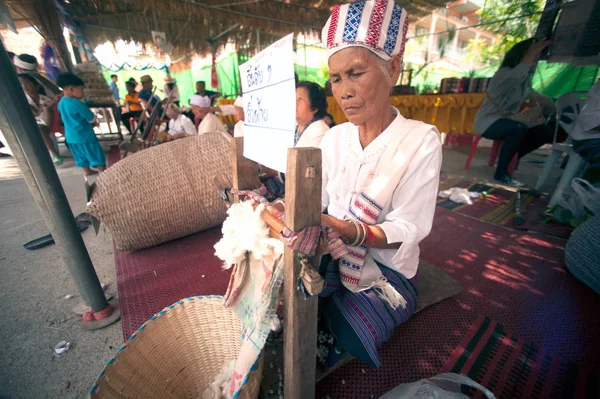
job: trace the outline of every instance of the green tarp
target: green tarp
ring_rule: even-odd
[[[594,66],[576,67],[569,64],[561,64],[557,63],[549,64],[545,62],[540,62],[533,79],[533,88],[538,91],[552,98],[557,98],[566,93],[576,91],[588,91],[596,81],[598,76],[598,66]]]

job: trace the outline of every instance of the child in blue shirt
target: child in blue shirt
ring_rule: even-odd
[[[57,85],[63,89],[64,95],[58,103],[58,109],[61,115],[63,121],[66,141],[78,167],[83,168],[85,177],[105,171],[106,165],[105,155],[93,130],[97,118],[81,100],[84,94],[84,81],[72,73],[61,73],[56,80]],[[97,170],[90,169],[95,167]]]

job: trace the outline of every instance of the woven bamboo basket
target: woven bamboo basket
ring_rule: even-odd
[[[140,327],[118,351],[116,357],[108,362],[90,391],[90,398],[159,398],[164,399],[201,398],[204,391],[216,375],[220,373],[224,362],[236,359],[240,353],[242,326],[241,321],[232,309],[223,307],[223,296],[204,296],[184,299],[162,310]],[[242,388],[241,393],[235,398],[254,399],[258,397],[262,377],[263,359],[262,355]]]
[[[107,226],[115,241],[117,250],[122,251],[136,250],[153,246],[222,224],[226,216],[226,206],[220,198],[213,181],[215,175],[225,173],[231,176],[230,141],[221,133],[207,133],[200,136],[191,137],[156,146],[128,156],[108,169],[99,176],[87,211]]]

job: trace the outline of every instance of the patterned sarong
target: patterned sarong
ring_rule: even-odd
[[[380,367],[381,363],[378,348],[390,338],[395,328],[407,320],[416,312],[418,296],[416,285],[417,276],[409,280],[400,274],[378,263],[383,274],[389,282],[407,301],[407,308],[399,307],[393,309],[386,301],[382,300],[375,290],[371,289],[355,293],[345,288],[340,279],[339,268],[339,261],[334,259],[330,256],[323,256],[321,264],[321,273],[325,280],[325,287],[319,296],[323,310],[322,315],[325,319],[328,327],[335,338],[335,346],[338,351],[342,349],[346,350],[352,355],[374,367]],[[333,350],[329,355],[334,357]]]

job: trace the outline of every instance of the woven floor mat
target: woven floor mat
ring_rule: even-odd
[[[597,338],[600,322],[597,313],[600,306],[600,297],[569,274],[563,263],[565,241],[543,235],[513,231],[443,209],[437,208],[432,233],[420,244],[421,258],[442,270],[459,282],[463,289],[459,295],[422,311],[397,328],[393,336],[381,349],[382,365],[381,369],[373,369],[356,359],[317,384],[317,398],[377,398],[401,383],[419,380],[440,373],[480,315],[485,315],[528,343],[559,357],[562,361],[575,363],[579,370],[595,369],[600,362],[600,342]],[[504,387],[494,386],[494,393],[501,395]],[[517,392],[515,398],[526,398]]]
[[[117,282],[121,309],[123,334],[126,339],[141,325],[157,312],[183,298],[191,296],[215,294],[223,295],[226,290],[230,274],[230,270],[224,271],[220,260],[214,256],[214,245],[221,237],[220,228],[215,228],[152,248],[131,252],[115,252],[115,259],[117,274]]]
[[[563,359],[505,330],[504,326],[480,314],[441,371],[463,374],[481,383],[496,393],[497,398],[511,399],[516,397],[527,398],[585,398],[594,399],[600,396],[600,375],[597,371],[580,367],[574,362]]]
[[[572,226],[550,221],[546,222],[542,216],[548,207],[549,198],[545,196],[538,197],[522,191],[520,207],[522,212],[523,224],[515,224],[513,219],[516,215],[516,196],[515,192],[463,179],[447,177],[440,182],[440,191],[453,187],[458,187],[485,194],[480,198],[474,200],[472,205],[454,203],[448,199],[438,198],[437,206],[464,215],[476,218],[480,220],[521,231],[536,232],[559,238],[568,239],[573,230]]]
[[[429,307],[459,294],[462,288],[456,280],[444,272],[425,261],[420,261],[419,266],[419,273],[417,281],[418,286],[419,298],[417,313],[422,311]],[[271,336],[266,346],[264,353],[266,366],[264,370],[263,383],[261,389],[264,399],[278,398],[278,373],[274,373],[279,369],[283,369],[283,336],[275,337]],[[317,381],[322,380],[354,359],[346,353],[335,366],[325,371],[317,370]]]

